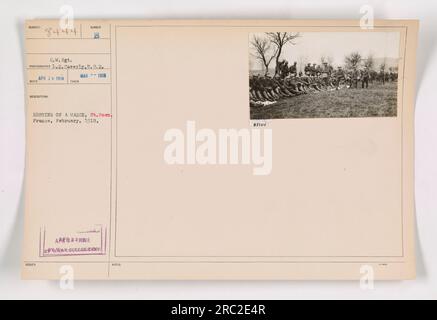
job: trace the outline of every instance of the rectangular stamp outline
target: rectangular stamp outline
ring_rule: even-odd
[[[85,256],[105,256],[107,253],[107,228],[100,225],[96,225],[100,234],[100,245],[97,247],[99,250],[95,252],[85,250],[75,254],[73,250],[71,253],[64,253],[66,252],[58,253],[51,253],[47,254],[46,251],[47,247],[46,234],[46,226],[40,228],[39,241],[39,258],[56,257],[62,257]],[[78,234],[82,233],[82,234],[95,232],[97,231],[77,231]]]

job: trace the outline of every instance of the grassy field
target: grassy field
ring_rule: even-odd
[[[397,115],[397,83],[387,83],[384,85],[383,84],[370,84],[368,89],[349,89],[345,88],[337,91],[327,91],[311,93],[290,98],[282,99],[275,103],[267,106],[262,106],[250,107],[251,119],[272,119],[295,118],[332,118],[355,117],[392,117]]]

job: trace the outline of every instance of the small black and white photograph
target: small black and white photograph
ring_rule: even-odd
[[[362,32],[266,32],[249,34],[249,84],[250,116],[251,120],[287,119],[294,118],[347,118],[370,117],[397,117],[397,111],[400,53],[400,32],[364,31]]]

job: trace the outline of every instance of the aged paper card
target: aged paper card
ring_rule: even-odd
[[[372,29],[361,29],[358,21],[250,21],[207,21],[80,20],[65,29],[55,20],[28,20],[25,27],[27,126],[26,211],[22,274],[24,279],[58,279],[68,270],[73,270],[75,279],[357,279],[367,276],[390,280],[415,278],[414,240],[413,137],[415,67],[418,21],[377,21]]]

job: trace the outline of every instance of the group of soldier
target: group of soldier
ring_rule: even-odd
[[[383,83],[397,80],[397,73],[393,72],[386,72],[382,70],[378,72],[366,67],[361,69],[349,70],[345,70],[340,66],[336,69],[327,63],[318,64],[308,64],[303,68],[303,72],[297,72],[297,62],[289,66],[287,61],[284,60],[279,62],[278,66],[273,77],[267,74],[263,76],[259,75],[250,76],[249,83],[250,104],[253,106],[266,105],[277,102],[279,99],[293,97],[305,94],[326,91],[338,90],[344,88],[368,88],[370,83],[374,81],[379,81]]]

